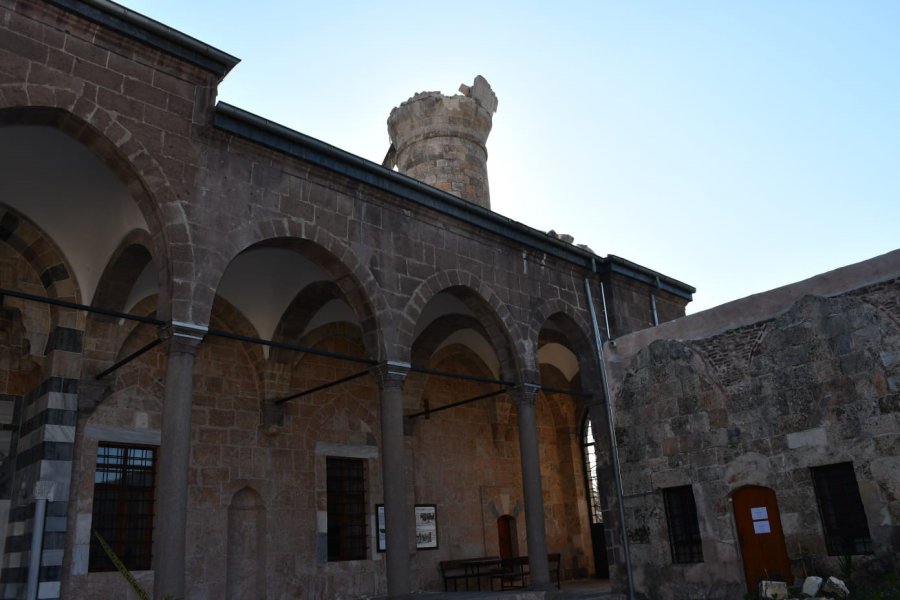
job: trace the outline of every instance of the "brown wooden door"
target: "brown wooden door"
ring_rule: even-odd
[[[504,515],[499,517],[497,522],[498,528],[498,539],[499,553],[501,558],[510,558],[517,555],[517,536],[515,518],[509,515]]]
[[[748,589],[751,592],[755,592],[761,580],[784,581],[792,585],[793,579],[784,539],[775,492],[766,487],[750,486],[736,491],[732,495],[735,520]]]

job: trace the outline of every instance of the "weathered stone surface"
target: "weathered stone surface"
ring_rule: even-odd
[[[849,597],[850,592],[846,584],[841,580],[832,576],[827,579],[822,586],[820,594],[832,596],[840,599]]]
[[[759,583],[759,596],[761,599],[772,600],[786,600],[788,597],[788,588],[786,582],[772,581],[768,581],[764,580]]]
[[[823,578],[816,576],[810,576],[805,579],[801,590],[804,597],[816,597],[823,585]]]
[[[630,348],[628,339],[608,348],[613,359],[611,385],[614,391],[628,522],[641,518],[642,538],[664,551],[643,550],[635,562],[635,572],[654,598],[675,598],[664,582],[682,577],[682,567],[672,564],[667,552],[668,532],[660,489],[691,484],[697,503],[697,516],[703,544],[707,581],[744,580],[727,497],[744,486],[770,487],[776,493],[788,556],[797,566],[800,556],[834,564],[827,551],[810,468],[837,463],[852,462],[875,554],[860,557],[858,565],[879,565],[897,555],[897,524],[900,520],[897,443],[900,421],[890,408],[893,395],[890,382],[900,374],[894,357],[900,349],[900,314],[895,299],[900,293],[900,280],[894,278],[830,297],[801,296],[787,311],[756,323],[705,338],[691,339],[689,328],[680,328],[682,339],[657,339],[629,354],[616,355],[618,347]],[[707,554],[710,545],[726,551]],[[633,337],[649,337],[641,331]]]
[[[460,90],[465,95],[445,96],[437,92],[418,93],[392,111],[388,120],[388,128],[394,153],[393,159],[400,172],[486,208],[491,208],[487,172],[487,152],[485,144],[492,125],[492,117],[497,107],[497,99],[487,81],[481,76],[477,76],[472,86],[461,85]]]

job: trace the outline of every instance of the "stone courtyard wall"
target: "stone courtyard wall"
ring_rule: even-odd
[[[627,526],[634,564],[637,591],[645,598],[736,598],[744,593],[744,577],[729,495],[746,485],[764,486],[775,490],[793,577],[838,572],[838,557],[828,555],[809,468],[852,461],[874,548],[873,555],[854,556],[857,574],[883,574],[897,567],[900,537],[900,279],[894,278],[850,290],[832,297],[802,295],[782,313],[710,336],[691,337],[690,322],[671,324],[679,337],[673,340],[660,331],[658,340],[634,346],[626,337],[620,348],[636,350],[630,356],[608,343],[613,366],[611,370],[623,475]],[[672,564],[662,488],[692,484],[703,546],[703,563]],[[714,319],[715,309],[705,316]]]

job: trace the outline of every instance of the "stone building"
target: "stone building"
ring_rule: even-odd
[[[624,333],[683,315],[693,288],[615,256],[603,257],[489,211],[485,145],[497,100],[482,77],[457,96],[417,94],[391,115],[392,147],[384,167],[215,100],[217,87],[238,59],[106,0],[13,0],[0,3],[0,442],[2,450],[0,598],[122,598],[127,587],[93,534],[98,531],[156,598],[346,598],[440,588],[439,560],[528,553],[535,583],[549,583],[547,552],[563,553],[563,578],[587,576],[604,567],[607,550],[615,578],[624,564],[610,462],[598,453],[586,478],[584,432],[592,422],[595,447],[610,447],[597,354],[598,337]]]
[[[616,410],[616,427],[629,543],[636,589],[648,598],[736,598],[765,578],[790,582],[804,575],[841,573],[841,559],[852,557],[855,574],[870,583],[900,568],[900,256],[900,250],[619,338],[606,344],[609,379]]]
[[[779,508],[749,522],[782,527],[793,574],[830,553],[816,507],[814,478],[827,490],[831,465],[846,483],[853,474],[869,533],[859,546],[875,569],[897,552],[897,253],[806,283],[682,319],[693,288],[616,256],[605,257],[490,212],[486,142],[498,100],[482,77],[456,95],[417,94],[394,110],[388,122],[392,144],[381,166],[216,100],[217,87],[238,59],[106,0],[6,0],[0,4],[0,518],[2,598],[107,598],[127,593],[93,533],[99,531],[153,595],[190,598],[347,598],[441,589],[439,561],[493,555],[529,555],[535,584],[549,583],[547,552],[561,552],[563,579],[608,573],[616,585],[650,598],[683,597],[701,589],[727,598],[743,587],[742,558],[730,526],[741,489],[774,489]],[[666,507],[686,517],[673,565]],[[600,351],[607,355],[616,423],[610,423]],[[623,503],[616,494],[616,448],[621,452]]]

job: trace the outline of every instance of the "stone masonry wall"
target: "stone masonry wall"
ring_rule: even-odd
[[[875,553],[854,557],[858,573],[879,574],[895,568],[900,546],[900,341],[900,280],[895,279],[832,298],[805,296],[779,317],[695,341],[658,340],[638,351],[614,386],[628,525],[637,587],[642,597],[668,599],[700,594],[709,598],[734,598],[743,594],[743,574],[728,495],[745,485],[765,486],[775,490],[793,574],[837,572],[837,557],[828,557],[809,468],[852,461],[868,522]],[[703,563],[672,565],[661,489],[692,484],[703,545]]]

